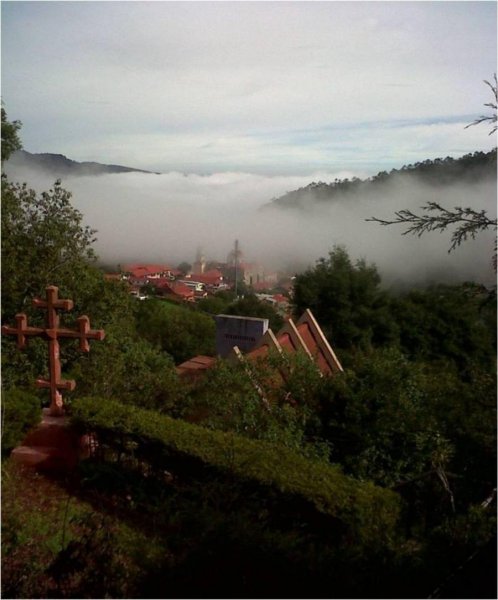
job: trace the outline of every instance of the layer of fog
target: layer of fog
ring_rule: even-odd
[[[437,189],[425,186],[414,179],[395,182],[379,197],[351,198],[302,211],[276,209],[262,211],[257,210],[273,198],[316,181],[330,182],[336,178],[351,177],[352,173],[316,173],[311,176],[272,177],[243,173],[217,173],[205,176],[173,172],[161,175],[133,173],[87,177],[67,177],[62,185],[73,193],[73,205],[84,214],[84,222],[98,231],[95,248],[102,262],[113,265],[134,261],[162,262],[175,266],[181,261],[194,262],[197,247],[202,248],[208,260],[224,261],[237,238],[247,262],[262,262],[268,269],[295,272],[312,265],[338,244],[345,245],[352,259],[363,258],[377,266],[386,284],[475,281],[491,284],[496,281],[491,261],[495,236],[493,232],[480,233],[475,240],[469,240],[449,254],[450,232],[425,234],[421,237],[402,235],[403,226],[384,227],[365,220],[370,217],[392,218],[396,210],[407,208],[420,213],[420,207],[432,199],[447,207],[468,206],[496,215],[496,183],[487,181],[472,185],[453,186]],[[10,180],[25,181],[37,191],[49,190],[54,179],[39,172],[11,171],[7,173]],[[362,178],[365,173],[354,173]]]

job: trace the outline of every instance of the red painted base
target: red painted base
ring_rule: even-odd
[[[21,445],[13,450],[11,454],[11,459],[27,466],[33,466],[40,470],[51,471],[70,471],[76,466],[82,453],[81,436],[76,435],[69,425],[68,419],[63,416],[50,416],[50,409],[43,409],[41,423],[29,432]]]

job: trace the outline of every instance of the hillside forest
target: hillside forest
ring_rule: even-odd
[[[375,264],[350,258],[347,247],[336,246],[295,278],[292,310],[296,318],[310,308],[345,369],[332,377],[322,377],[306,356],[273,356],[248,370],[219,359],[202,380],[191,384],[180,380],[175,367],[195,354],[215,355],[213,312],[267,317],[277,332],[282,318],[248,291],[243,300],[225,292],[187,307],[156,298],[136,301],[122,282],[105,279],[93,249],[95,234],[71,203],[71,193],[58,182],[41,195],[2,176],[2,323],[13,324],[17,312],[27,313],[30,324],[43,326],[43,314],[32,307],[32,298],[43,295],[46,285],[58,285],[61,297],[74,299],[74,310],[62,319],[71,328],[79,315],[89,314],[93,327],[106,330],[105,341],[92,344],[90,354],[81,354],[72,340],[60,342],[64,375],[77,381],[76,390],[65,395],[68,413],[76,430],[97,436],[99,449],[67,476],[54,479],[17,469],[8,456],[39,417],[48,395],[34,387],[35,378],[48,375],[45,342],[34,337],[22,352],[10,336],[2,339],[2,593],[6,598],[193,597],[496,598],[496,290],[475,282],[393,290],[384,286]],[[446,180],[489,178],[496,165],[496,152],[424,162],[364,181],[337,181],[294,192],[275,202],[295,207],[302,203],[303,193],[318,202],[330,202],[357,186],[381,186],[385,179],[416,174],[437,185]],[[10,122],[2,108],[2,162],[21,147],[19,122]],[[261,401],[260,388],[270,389],[269,403]],[[276,374],[284,370],[287,376],[275,386]]]
[[[486,181],[494,182],[496,178],[496,149],[489,152],[475,152],[456,159],[451,157],[430,159],[387,171],[382,171],[367,179],[361,179],[357,177],[336,180],[330,183],[320,182],[313,182],[306,186],[287,193],[278,198],[274,198],[266,207],[275,206],[287,209],[306,209],[315,204],[319,206],[324,204],[343,201],[349,198],[363,194],[378,196],[385,194],[389,185],[408,185],[413,179],[424,185],[440,189],[453,184],[462,185],[466,183],[471,183]]]

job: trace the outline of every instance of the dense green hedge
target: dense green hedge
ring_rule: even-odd
[[[16,388],[2,392],[1,423],[2,423],[1,434],[1,445],[2,453],[8,453],[20,443],[29,429],[38,423],[41,419],[41,404],[39,398],[27,391]]]
[[[163,461],[163,468],[169,468],[168,459],[177,458],[195,462],[204,469],[208,468],[236,480],[264,488],[288,499],[304,503],[315,512],[340,524],[348,544],[363,546],[389,545],[394,541],[400,506],[398,494],[366,482],[360,482],[343,474],[339,467],[319,462],[312,462],[286,448],[220,431],[213,431],[151,411],[123,405],[119,402],[96,398],[82,398],[71,405],[72,422],[82,431],[93,431],[103,441],[126,448],[126,441],[132,441],[135,455],[146,456],[153,462]]]

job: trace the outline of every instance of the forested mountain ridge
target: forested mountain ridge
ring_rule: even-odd
[[[308,185],[273,199],[264,208],[274,207],[290,209],[304,209],[311,203],[328,203],[341,200],[345,200],[354,195],[358,197],[373,193],[378,194],[386,186],[394,182],[398,182],[404,178],[416,178],[418,182],[430,186],[439,187],[463,183],[469,184],[496,179],[497,159],[497,152],[496,148],[488,152],[475,152],[456,159],[450,157],[427,160],[404,166],[400,169],[393,169],[389,172],[383,171],[365,180],[354,177],[350,179],[335,179],[332,183],[318,182],[313,182]]]
[[[69,176],[91,176],[105,174],[111,174],[135,172],[146,173],[153,173],[149,171],[119,165],[107,164],[103,164],[96,162],[78,162],[68,158],[62,154],[44,153],[34,154],[20,149],[11,156],[5,166],[8,174],[9,167],[19,168],[20,167],[43,171],[56,177]]]

